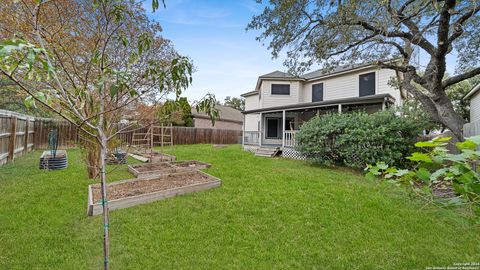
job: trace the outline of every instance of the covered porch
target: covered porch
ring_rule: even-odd
[[[388,108],[394,101],[390,95],[378,95],[374,96],[332,101],[326,101],[304,104],[291,105],[260,110],[245,111],[244,116],[250,118],[244,123],[243,138],[242,142],[244,146],[271,147],[276,147],[281,149],[288,148],[294,148],[296,144],[296,136],[302,125],[313,117],[323,115],[329,113],[348,113],[362,111],[369,113],[377,112]],[[251,123],[256,121],[256,124]]]

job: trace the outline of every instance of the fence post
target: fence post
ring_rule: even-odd
[[[29,131],[29,127],[30,119],[28,118],[27,117],[25,121],[25,125],[24,142],[24,153],[27,153],[28,151],[28,147]]]
[[[15,116],[11,116],[11,124],[8,151],[8,161],[12,161],[14,160],[15,148],[17,134],[16,133],[17,121],[17,117]]]

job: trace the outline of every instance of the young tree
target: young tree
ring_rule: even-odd
[[[146,16],[141,1],[123,0],[65,0],[51,1],[45,0],[23,1],[8,0],[1,3],[1,11],[8,15],[0,20],[2,42],[0,42],[0,74],[12,82],[29,95],[27,101],[31,103],[40,103],[76,126],[84,136],[98,151],[103,211],[104,253],[104,268],[108,269],[109,239],[109,224],[105,161],[109,142],[120,130],[117,124],[124,108],[148,95],[161,97],[173,92],[178,97],[191,82],[192,65],[188,58],[183,57],[163,47],[167,42],[158,35],[159,26],[150,22]],[[209,103],[205,102],[201,109],[209,111]],[[163,53],[169,54],[170,58],[158,57]],[[154,7],[158,8],[158,1],[153,1]]]
[[[193,127],[193,121],[192,108],[188,101],[186,97],[181,97],[176,101],[172,100],[168,100],[163,104],[159,108],[157,111],[157,115],[161,122],[165,124],[171,124],[175,126],[180,126]]]
[[[454,111],[454,107],[446,92],[447,88],[462,81],[480,74],[479,62],[480,58],[480,19],[478,15],[480,8],[478,1],[470,0],[461,1],[451,0],[434,1],[430,0],[387,0],[347,1],[271,0],[261,15],[254,16],[246,29],[263,29],[263,33],[256,39],[263,41],[268,40],[273,57],[277,57],[282,50],[287,50],[287,59],[284,63],[294,72],[302,72],[318,62],[331,66],[343,63],[353,63],[360,60],[375,63],[380,67],[392,69],[404,74],[400,85],[421,102],[432,119],[448,127],[456,137],[463,138],[462,132],[464,121],[460,115]],[[456,56],[457,60],[457,75],[445,78],[447,57]],[[426,66],[422,66],[414,60],[419,57],[426,60]],[[393,62],[384,59],[400,59]]]

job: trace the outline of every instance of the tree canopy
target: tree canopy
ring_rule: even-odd
[[[243,111],[245,107],[245,99],[241,97],[240,98],[227,96],[224,100],[224,104],[222,105],[229,106],[238,110]]]
[[[400,86],[421,102],[432,119],[447,126],[457,137],[462,138],[463,118],[455,112],[451,100],[447,97],[446,89],[462,81],[480,74],[480,19],[478,15],[480,8],[478,1],[472,0],[459,1],[451,0],[438,1],[426,0],[411,0],[323,1],[301,0],[296,1],[282,0],[271,0],[260,15],[254,16],[246,29],[259,29],[263,31],[257,38],[261,41],[267,41],[273,56],[278,57],[282,51],[286,51],[285,65],[294,73],[303,72],[315,64],[324,64],[328,67],[344,64],[363,62],[372,62],[380,67],[393,69],[404,74]],[[456,73],[446,79],[447,57],[457,58]],[[388,61],[394,59],[398,61]]]
[[[81,132],[84,141],[99,154],[94,155],[99,162],[96,166],[99,171],[104,219],[104,268],[108,269],[109,240],[108,235],[108,203],[105,161],[109,143],[122,129],[118,124],[124,109],[135,102],[147,97],[159,99],[173,93],[177,98],[191,84],[193,67],[190,59],[177,54],[169,41],[160,36],[161,26],[149,20],[142,5],[143,1],[127,0],[33,0],[26,1],[7,0],[0,3],[0,74],[27,94],[27,102],[33,105],[40,103],[76,126]],[[211,107],[212,97],[207,95],[198,106],[214,118],[215,109]],[[154,9],[158,8],[159,1],[155,0],[151,3]]]

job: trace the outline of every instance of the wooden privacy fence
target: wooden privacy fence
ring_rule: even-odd
[[[58,148],[66,148],[75,147],[78,140],[78,134],[77,130],[75,126],[69,122],[64,120],[57,120],[45,118],[36,118],[34,126],[35,134],[33,142],[35,148],[40,149],[48,149],[48,135],[51,130],[55,128],[57,131]]]
[[[236,144],[241,142],[242,131],[240,130],[218,129],[206,128],[184,127],[172,127],[173,144]],[[124,131],[116,136],[116,137],[124,143],[131,145],[133,144],[133,135],[135,132],[140,133],[148,133],[149,129],[148,126]],[[154,136],[154,144],[159,146],[159,136]]]
[[[71,147],[75,147],[79,139],[79,135],[76,127],[67,121],[44,118],[36,118],[26,115],[0,109],[0,165],[12,160],[34,149],[44,149],[48,148],[48,134],[53,128],[57,129],[58,144],[58,148],[63,149]],[[173,144],[236,144],[241,142],[242,130],[237,130],[185,127],[172,127]],[[131,145],[134,131],[148,133],[149,127],[143,127],[124,131],[116,136],[118,140]]]
[[[240,130],[219,129],[205,128],[181,127],[173,127],[173,140],[174,144],[236,144],[241,142],[242,131]]]
[[[0,110],[0,165],[12,160],[33,149],[34,143],[34,118],[24,115],[13,113],[8,111]]]

